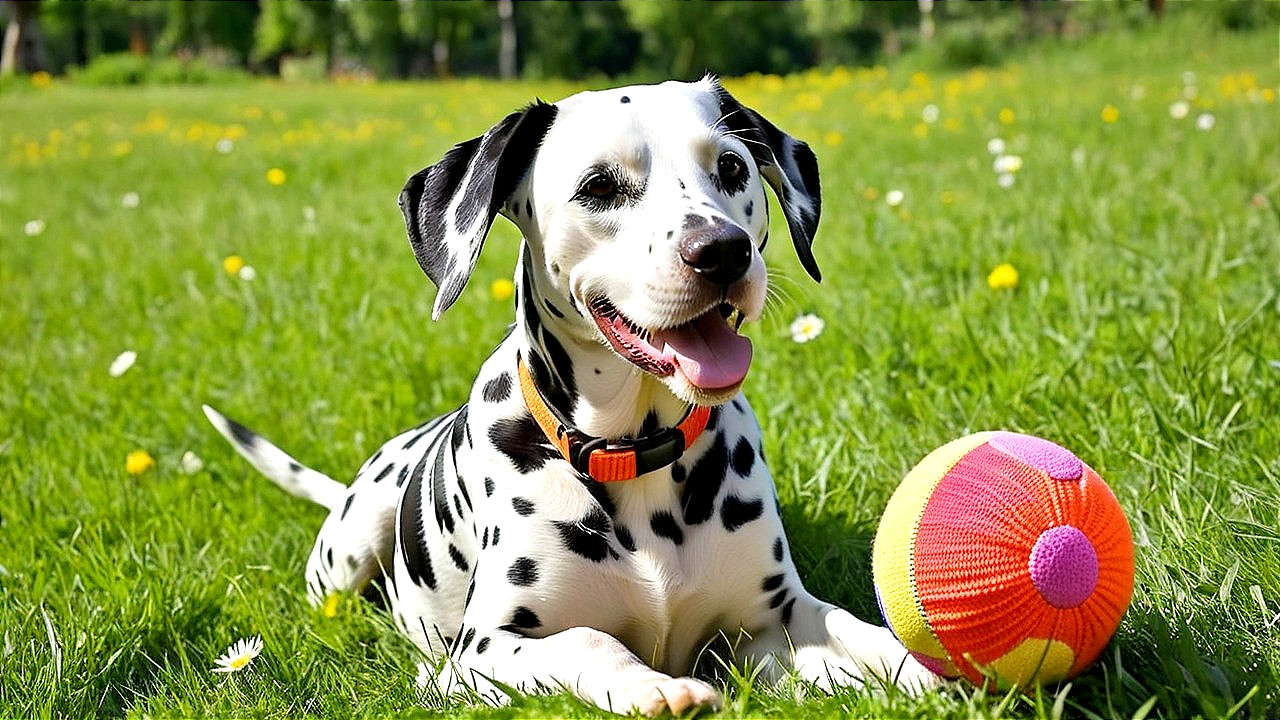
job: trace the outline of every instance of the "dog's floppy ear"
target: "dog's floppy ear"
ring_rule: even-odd
[[[812,245],[819,219],[821,207],[820,185],[816,157],[807,144],[783,132],[757,112],[743,105],[713,79],[709,79],[719,100],[721,122],[732,134],[742,138],[760,169],[761,174],[777,195],[788,224],[792,240],[802,266],[814,280],[820,281],[821,274],[812,253]]]
[[[420,266],[438,288],[432,315],[435,320],[458,298],[472,272],[487,233],[496,215],[526,174],[556,114],[556,106],[538,101],[522,110],[509,115],[481,136],[456,145],[441,160],[411,176],[398,197],[410,243]]]

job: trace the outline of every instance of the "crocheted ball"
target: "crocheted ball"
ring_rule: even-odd
[[[1008,683],[1024,686],[1058,681],[1077,675],[1097,657],[1116,630],[1131,598],[1134,575],[1133,545],[1128,522],[1112,491],[1091,468],[1060,446],[1041,438],[1008,432],[983,432],[955,440],[932,452],[909,473],[889,501],[873,545],[873,573],[880,609],[889,627],[923,665],[945,677],[965,676],[977,685]]]

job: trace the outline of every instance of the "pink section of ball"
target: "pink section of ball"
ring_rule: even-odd
[[[1047,602],[1057,608],[1067,609],[1079,606],[1092,594],[1097,584],[1099,570],[1097,554],[1091,542],[1081,530],[1069,525],[1060,525],[1043,532],[1035,543],[1028,561],[1028,567],[1034,585]]]
[[[952,677],[947,674],[945,664],[939,659],[914,651],[909,651],[910,655],[928,670],[942,677]]]
[[[1083,463],[1069,451],[1054,443],[1037,437],[1007,432],[997,432],[987,441],[995,448],[1047,473],[1053,479],[1063,481],[1079,481],[1083,474]]]

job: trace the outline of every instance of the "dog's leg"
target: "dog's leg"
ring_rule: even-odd
[[[915,694],[940,685],[943,681],[914,659],[888,628],[864,622],[846,610],[819,600],[800,587],[786,607],[786,622],[771,624],[735,650],[736,657],[747,663],[766,663],[771,669],[770,675],[776,677],[783,668],[778,665],[779,660],[793,668],[801,678],[827,690],[845,685],[864,685],[875,691],[894,685],[909,693]]]
[[[504,629],[481,632],[468,627],[455,643],[448,660],[435,680],[443,693],[460,690],[461,683],[494,704],[506,702],[505,692],[489,679],[521,691],[535,691],[541,687],[566,689],[583,700],[611,712],[626,714],[638,712],[647,716],[654,716],[668,712],[676,716],[698,708],[718,708],[721,704],[720,694],[704,682],[687,677],[673,677],[650,668],[612,635],[586,627],[575,627],[541,638],[529,638]]]

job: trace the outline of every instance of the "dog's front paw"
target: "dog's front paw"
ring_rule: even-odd
[[[674,678],[660,673],[653,673],[629,686],[628,690],[630,708],[617,708],[622,711],[635,710],[648,717],[654,717],[667,713],[678,716],[702,709],[719,709],[722,705],[721,695],[706,683],[687,677]]]

